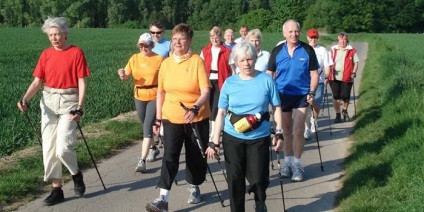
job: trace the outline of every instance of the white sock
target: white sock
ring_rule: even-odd
[[[286,166],[287,165],[291,167],[292,166],[291,161],[291,156],[288,156],[284,157],[284,158]]]
[[[162,196],[164,201],[167,202],[168,202],[169,194],[169,190],[163,189],[161,187],[160,192],[160,196]]]
[[[295,157],[294,158],[294,164],[302,165],[301,164],[301,159],[299,159]]]

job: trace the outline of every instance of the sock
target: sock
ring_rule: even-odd
[[[284,158],[286,166],[287,165],[291,167],[292,166],[291,161],[291,156],[288,156],[284,157]]]
[[[169,194],[169,190],[163,189],[161,187],[160,191],[160,195],[166,203],[167,201],[168,203]]]
[[[301,159],[299,159],[295,157],[294,158],[294,164],[302,165],[301,164]]]
[[[336,118],[339,117],[341,117],[341,113],[336,113]]]

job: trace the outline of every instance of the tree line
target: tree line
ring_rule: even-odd
[[[161,21],[168,30],[175,25],[182,22],[189,23],[195,30],[208,30],[215,26],[238,28],[243,23],[251,28],[258,28],[266,32],[272,32],[281,31],[281,26],[284,21],[291,18],[299,21],[302,27],[309,28],[314,27],[329,33],[341,31],[356,32],[372,32],[376,33],[389,32],[410,32],[415,33],[424,31],[424,0],[0,0],[0,27],[39,27],[48,16],[62,16],[66,17],[71,27],[92,28],[147,28],[151,21]]]

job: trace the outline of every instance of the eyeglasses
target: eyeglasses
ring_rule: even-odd
[[[144,48],[149,49],[149,46],[145,45],[141,45],[137,46],[140,48]]]
[[[153,32],[155,31],[150,31],[151,34],[162,34],[163,31]]]

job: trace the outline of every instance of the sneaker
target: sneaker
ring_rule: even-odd
[[[144,160],[140,158],[138,163],[135,169],[135,172],[138,172],[145,173],[147,169],[146,166],[145,162]]]
[[[189,193],[188,203],[191,204],[198,204],[201,200],[201,196],[199,187],[194,185],[192,185],[188,188],[187,188],[190,194]]]
[[[307,140],[309,140],[311,137],[311,131],[312,130],[308,129],[305,128],[304,134],[304,138]]]
[[[300,164],[295,164],[293,168],[293,174],[291,180],[294,181],[298,182],[303,181],[304,177],[304,170]]]
[[[160,197],[155,199],[154,201],[147,204],[146,207],[146,211],[151,212],[167,212],[168,210],[168,202],[165,201],[163,197],[164,196],[160,196]]]
[[[255,212],[267,212],[267,207],[265,203],[266,202],[262,202],[256,201],[255,204]]]
[[[349,121],[349,118],[351,117],[349,117],[347,109],[343,109],[342,111],[343,119],[345,122]]]
[[[286,164],[281,168],[280,172],[281,176],[281,177],[288,178],[292,176],[292,167]]]
[[[336,117],[334,121],[334,123],[341,123],[342,122],[341,115],[342,114],[338,113],[337,112]]]
[[[74,184],[74,191],[76,196],[78,197],[82,197],[84,194],[86,190],[86,188],[85,184],[83,180],[83,176],[81,172],[79,171],[76,175],[72,175],[72,177]]]
[[[149,151],[148,158],[147,156],[146,161],[151,162],[156,161],[156,158],[160,153],[159,149],[156,148],[152,149],[152,147]]]
[[[318,130],[318,125],[316,120],[315,120],[312,116],[310,120],[311,127],[312,128],[310,128],[312,133],[315,133],[316,131],[317,128]]]
[[[57,187],[59,188],[53,188],[53,189],[50,195],[43,201],[43,205],[47,206],[51,206],[62,202],[64,201],[64,194],[62,189],[60,188],[62,187]]]

